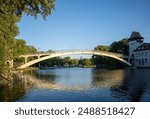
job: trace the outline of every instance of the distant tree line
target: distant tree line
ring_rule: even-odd
[[[61,67],[94,67],[93,63],[91,58],[86,58],[74,59],[70,59],[72,58],[68,56],[63,58],[61,57],[57,57],[53,58],[40,62],[40,66],[43,67],[52,67],[56,66]],[[39,66],[37,63],[36,66]]]
[[[93,62],[96,66],[98,68],[121,68],[126,66],[126,65],[119,61],[115,59],[107,57],[102,56],[98,56],[94,55],[92,57]],[[123,40],[113,42],[110,46],[99,45],[93,49],[96,50],[107,51],[116,53],[120,53],[126,55],[128,55],[128,40],[126,39],[121,39]]]
[[[119,61],[115,59],[108,57],[93,55],[92,58],[88,58],[72,59],[68,56],[63,58],[61,57],[57,57],[53,58],[40,62],[40,67],[52,67],[56,66],[74,67],[88,67],[105,68],[121,68],[126,66],[126,65]],[[123,40],[113,42],[110,46],[98,45],[98,46],[93,49],[99,51],[105,51],[119,53],[126,55],[128,55],[128,40],[126,39],[121,39]],[[37,49],[32,46],[28,46],[25,41],[21,39],[17,39],[16,42],[17,46],[14,48],[15,56],[16,56],[15,61],[18,62],[23,62],[23,59],[17,58],[17,56],[24,54],[28,54],[37,52]],[[32,66],[34,66],[39,67],[39,63],[36,64]],[[34,57],[30,58],[29,57],[28,61],[34,59]],[[48,52],[53,52],[52,50],[48,50]],[[38,52],[40,52],[39,50]]]
[[[42,67],[43,66],[48,66],[46,67],[55,66],[77,66],[88,67],[105,68],[122,68],[126,66],[125,64],[115,59],[108,57],[93,55],[92,58],[76,59],[71,59],[70,57],[66,57],[64,58],[58,57],[50,59],[47,60],[40,63]],[[99,45],[94,48],[94,50],[101,51],[106,51],[110,52],[119,53],[126,55],[130,54],[129,53],[128,48],[129,50],[128,45],[128,41],[126,38],[118,41],[113,42],[110,46]],[[50,50],[49,50],[50,52],[52,51]]]

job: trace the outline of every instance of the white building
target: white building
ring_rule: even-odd
[[[129,53],[130,61],[134,66],[139,67],[150,67],[150,43],[143,43],[143,39],[144,39],[140,34],[139,32],[132,32],[131,37],[129,39]]]

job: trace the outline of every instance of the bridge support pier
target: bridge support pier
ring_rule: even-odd
[[[40,57],[40,55],[38,55],[38,60]]]
[[[5,63],[5,65],[9,68],[13,68],[13,59],[11,60],[7,60]]]
[[[27,62],[27,57],[23,57],[25,58],[24,63],[25,65]]]
[[[13,68],[13,58],[10,62],[10,68]]]
[[[39,65],[38,67],[42,66],[40,64],[40,61],[38,65]],[[40,55],[38,55],[38,60],[40,57]]]

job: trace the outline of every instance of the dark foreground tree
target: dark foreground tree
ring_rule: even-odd
[[[7,14],[7,12],[11,12],[16,14],[18,16],[22,15],[22,13],[26,13],[27,15],[31,15],[37,17],[38,14],[41,14],[43,17],[45,19],[47,15],[51,14],[52,9],[56,8],[55,7],[55,4],[54,4],[56,0],[1,0],[0,3],[0,12],[4,14]]]
[[[0,3],[0,49],[1,47],[0,54],[0,58],[1,62],[0,63],[0,67],[3,68],[5,64],[5,63],[7,60],[11,60],[13,57],[13,50],[15,46],[15,37],[18,35],[19,31],[17,25],[15,24],[19,21],[20,17],[16,15],[13,11],[13,7],[11,5],[7,5],[3,4]]]
[[[14,49],[16,46],[16,41],[15,37],[19,34],[19,30],[17,25],[16,23],[20,21],[22,14],[26,13],[25,14],[33,16],[34,16],[36,19],[38,14],[43,15],[41,16],[45,19],[47,15],[51,14],[53,8],[54,9],[55,7],[55,0],[0,0],[0,67],[1,69],[4,68],[5,63],[7,60],[11,60],[14,56]]]

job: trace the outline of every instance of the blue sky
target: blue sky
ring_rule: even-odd
[[[52,12],[52,14],[47,17],[45,22],[40,15],[36,21],[34,17],[23,15],[21,22],[18,25],[20,29],[20,35],[16,38],[20,38],[26,40],[27,44],[35,46],[37,49],[45,51],[50,50],[48,49],[55,50],[80,49],[94,49],[95,46],[100,45],[110,45],[114,41],[116,41],[126,37],[129,37],[132,31],[137,31],[141,33],[145,38],[145,42],[150,42],[150,4],[150,0],[57,0],[56,5],[56,10]]]

